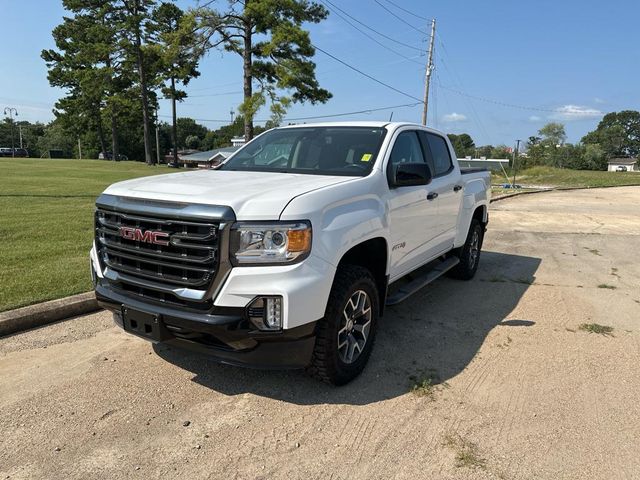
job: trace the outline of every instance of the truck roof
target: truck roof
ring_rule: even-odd
[[[343,121],[341,122],[329,122],[307,123],[277,127],[280,129],[289,128],[320,127],[358,127],[381,128],[386,128],[392,132],[398,128],[408,126],[427,130],[444,135],[442,132],[418,123],[408,122],[369,121]]]
[[[281,128],[292,128],[315,127],[370,127],[374,128],[389,127],[393,128],[396,127],[410,125],[412,126],[423,127],[422,125],[410,122],[400,122],[378,121],[344,121],[342,122],[329,122],[307,123],[278,127]]]

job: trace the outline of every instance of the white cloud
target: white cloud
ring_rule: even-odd
[[[530,122],[539,122],[543,119],[541,117],[534,115],[532,116],[530,116],[529,119]]]
[[[557,108],[555,113],[549,116],[550,119],[568,121],[577,120],[581,120],[597,118],[604,115],[601,111],[593,108],[575,105],[564,105],[564,106]]]
[[[607,102],[603,99],[598,97],[595,97],[594,100],[595,103],[598,104],[604,104]]]
[[[447,114],[443,116],[443,121],[447,123],[462,122],[467,120],[467,118],[465,115],[456,113],[457,112],[452,112],[454,113]]]

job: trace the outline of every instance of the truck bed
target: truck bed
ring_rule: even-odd
[[[461,166],[460,170],[462,175],[474,173],[483,172],[487,172],[488,170],[489,169],[478,167],[472,167],[462,168]]]

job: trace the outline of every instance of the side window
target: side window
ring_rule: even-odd
[[[402,163],[418,163],[425,162],[417,135],[415,131],[404,131],[399,134],[395,141],[390,158],[390,165],[396,165]]]
[[[442,137],[426,132],[426,136],[433,160],[434,170],[434,176],[445,174],[450,171],[453,167],[452,161],[446,141]]]

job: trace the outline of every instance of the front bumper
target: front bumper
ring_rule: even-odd
[[[162,329],[161,343],[204,353],[220,363],[256,368],[279,369],[288,369],[303,368],[309,364],[315,342],[315,326],[317,322],[311,322],[297,327],[276,332],[265,332],[256,330],[247,318],[246,309],[241,307],[215,307],[209,312],[193,312],[161,305],[152,305],[121,294],[110,287],[107,281],[97,279],[95,290],[99,305],[113,312],[115,321],[120,327],[125,328],[122,313],[124,307],[146,312],[152,312],[157,317]],[[149,340],[147,336],[130,330],[126,330]]]

